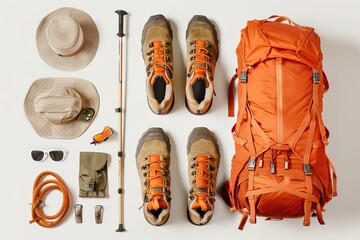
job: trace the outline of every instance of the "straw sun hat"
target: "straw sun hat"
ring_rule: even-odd
[[[46,138],[61,139],[70,139],[75,138],[83,134],[93,121],[99,109],[99,95],[94,85],[90,82],[86,80],[75,78],[42,78],[33,82],[25,98],[24,103],[25,114],[37,133],[42,137]],[[88,108],[94,110],[94,114],[88,119],[81,118]]]
[[[99,34],[96,25],[90,16],[86,13],[80,10],[73,8],[61,8],[52,12],[43,18],[38,27],[36,35],[36,40],[38,51],[42,59],[49,65],[59,70],[72,71],[81,69],[87,66],[93,59],[96,53],[99,43]]]

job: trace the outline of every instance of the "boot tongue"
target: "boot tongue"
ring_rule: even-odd
[[[152,198],[153,199],[149,201],[147,206],[148,210],[154,210],[156,211],[161,208],[162,209],[166,209],[167,207],[167,205],[165,201],[162,196],[156,196]]]
[[[169,84],[170,82],[169,78],[166,76],[165,71],[164,69],[154,69],[154,72],[150,80],[150,82],[151,86],[155,86],[154,85],[157,81],[161,81],[165,83],[163,84]]]
[[[197,198],[192,205],[191,209],[200,209],[205,212],[212,209],[210,204],[209,203],[205,198],[200,196],[200,197]]]
[[[207,88],[209,87],[209,83],[206,78],[206,76],[204,76],[204,72],[203,68],[202,70],[203,66],[200,67],[200,69],[198,69],[194,66],[193,65],[194,70],[194,74],[192,78],[189,83],[190,83],[190,86],[192,86],[198,81],[203,81],[205,83],[205,87]]]

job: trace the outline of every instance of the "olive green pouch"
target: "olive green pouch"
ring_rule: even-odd
[[[107,177],[107,161],[108,155],[107,153],[93,152],[80,152],[80,159],[79,182],[79,186],[80,188],[79,193],[79,197],[94,197],[98,198],[102,197],[106,197]]]

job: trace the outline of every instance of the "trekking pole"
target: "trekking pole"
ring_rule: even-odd
[[[124,31],[124,16],[128,13],[123,10],[117,10],[115,11],[119,16],[119,32],[116,34],[119,38],[119,105],[116,111],[119,115],[119,132],[118,137],[119,135],[118,156],[118,186],[119,208],[119,224],[117,232],[121,232],[125,231],[124,224],[124,183],[123,185],[124,179],[124,163],[123,140],[123,105],[122,100],[123,96],[122,92],[123,74],[123,37],[125,36]]]

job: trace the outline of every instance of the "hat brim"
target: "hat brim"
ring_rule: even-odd
[[[96,54],[98,48],[99,42],[99,35],[97,27],[95,23],[91,17],[86,13],[80,10],[73,8],[61,8],[52,12],[43,18],[38,27],[36,35],[36,40],[38,51],[42,59],[49,65],[59,70],[70,71],[80,70],[88,65],[92,61]],[[51,19],[59,16],[70,16],[80,25],[84,35],[84,44],[81,50],[75,55],[66,57],[62,57],[52,50],[48,43],[46,32],[47,27]]]
[[[100,102],[99,95],[94,85],[89,81],[77,78],[42,78],[33,82],[25,98],[24,105],[25,114],[35,130],[41,137],[56,139],[70,139],[78,137],[83,134],[95,118],[98,111]],[[74,89],[80,94],[82,101],[82,108],[91,108],[95,110],[95,113],[91,121],[85,122],[75,119],[74,120],[64,124],[56,124],[48,121],[35,111],[34,101],[37,96],[50,90],[55,84]]]

